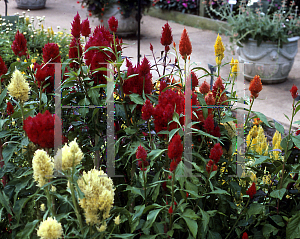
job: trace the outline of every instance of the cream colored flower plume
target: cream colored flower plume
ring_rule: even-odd
[[[79,200],[79,204],[84,210],[87,224],[94,225],[99,225],[101,221],[109,217],[109,213],[113,205],[114,199],[114,195],[113,182],[111,178],[110,178],[101,170],[92,169],[88,173],[84,172],[82,177],[77,181],[80,190],[84,193],[85,197]],[[98,215],[103,215],[100,219]]]
[[[29,84],[25,79],[23,75],[19,70],[15,69],[15,70],[12,76],[11,81],[7,88],[8,92],[10,95],[18,100],[22,101],[26,101],[29,99],[29,95],[30,89]]]
[[[74,139],[70,144],[69,142],[69,147],[66,143],[65,145],[62,149],[62,170],[64,171],[69,169],[73,167],[73,163],[75,167],[76,165],[80,164],[80,163],[84,156],[76,141],[76,139]]]
[[[47,220],[43,221],[40,225],[37,231],[37,235],[43,239],[55,239],[62,238],[63,234],[63,231],[61,223],[57,222],[57,220],[50,217],[48,217]]]
[[[33,172],[34,180],[38,182],[38,186],[41,187],[47,183],[46,178],[50,178],[53,174],[54,162],[53,164],[52,160],[48,154],[43,150],[36,150],[32,161]]]

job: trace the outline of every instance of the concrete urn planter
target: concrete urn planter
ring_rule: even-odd
[[[102,24],[109,29],[108,22],[108,21],[111,16],[115,16],[115,17],[118,21],[118,28],[116,34],[121,37],[124,37],[132,35],[136,35],[136,34],[138,30],[137,11],[132,11],[131,15],[129,17],[125,18],[121,13],[119,9],[120,9],[120,4],[116,3],[110,8],[110,9],[106,11],[102,17],[100,18],[101,24]]]
[[[40,9],[45,8],[46,0],[16,0],[17,6],[18,8],[23,9]]]
[[[260,46],[257,46],[256,40],[250,39],[247,43],[243,43],[243,47],[237,47],[237,52],[239,56],[239,63],[245,63],[244,72],[244,76],[246,80],[250,81],[255,75],[259,75],[261,77],[262,83],[269,84],[274,84],[283,82],[286,80],[293,65],[295,56],[296,56],[298,49],[298,41],[299,37],[288,38],[289,42],[288,43],[284,43],[282,48],[278,47],[278,44],[273,42],[262,42]]]

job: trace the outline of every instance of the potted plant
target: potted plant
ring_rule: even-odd
[[[46,0],[16,0],[17,6],[18,8],[23,9],[40,9],[45,8]]]
[[[138,6],[139,1],[122,0],[116,1],[118,0],[82,0],[81,3],[83,6],[87,7],[88,11],[99,18],[102,24],[108,27],[107,23],[109,18],[112,16],[115,16],[119,23],[118,30],[116,33],[117,35],[122,36],[131,35],[136,33],[138,28]],[[151,6],[151,0],[140,0],[141,8],[142,11]]]
[[[251,5],[245,1],[240,1],[236,11],[231,11],[231,5],[226,1],[222,1],[218,8],[209,7],[209,10],[218,15],[222,20],[226,20],[230,27],[229,33],[231,42],[236,43],[238,47],[237,52],[239,56],[239,61],[251,63],[245,65],[245,77],[247,80],[252,79],[257,74],[261,76],[263,83],[278,83],[284,81],[287,77],[292,67],[297,50],[297,43],[300,33],[300,18],[293,0],[289,6],[286,0],[279,4],[273,0],[269,2],[267,7],[261,1],[256,5]]]

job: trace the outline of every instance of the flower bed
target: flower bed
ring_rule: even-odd
[[[113,16],[109,21],[110,30],[100,26],[91,31],[88,20],[82,21],[77,13],[72,23],[71,38],[68,49],[68,59],[64,59],[57,43],[49,41],[42,48],[41,60],[34,65],[26,61],[32,57],[20,28],[10,43],[14,53],[12,63],[0,60],[1,88],[0,103],[2,107],[0,123],[0,176],[2,180],[0,196],[1,234],[6,238],[202,238],[297,238],[299,233],[299,182],[298,178],[300,137],[292,128],[295,117],[300,108],[300,104],[295,101],[298,89],[293,85],[291,89],[293,114],[289,118],[291,123],[286,136],[282,124],[269,122],[263,114],[256,112],[252,118],[251,108],[262,89],[261,79],[256,75],[248,87],[252,95],[240,100],[236,94],[236,83],[239,76],[239,64],[236,59],[224,64],[224,46],[219,35],[214,44],[217,70],[216,79],[212,87],[201,78],[211,75],[208,71],[191,63],[192,46],[188,33],[184,28],[179,44],[173,41],[172,30],[167,23],[163,26],[161,40],[163,52],[161,58],[156,58],[151,43],[150,48],[154,60],[144,57],[139,65],[133,65],[128,58],[122,58],[123,42],[114,35],[119,24]],[[276,129],[271,145],[265,138],[264,130],[266,126]],[[247,113],[245,119],[240,121],[238,102],[242,102]],[[220,67],[229,67],[229,77],[219,75]]]

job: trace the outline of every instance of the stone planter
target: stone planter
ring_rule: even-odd
[[[262,83],[269,84],[274,84],[284,82],[288,76],[291,69],[293,65],[294,59],[297,53],[298,49],[298,41],[299,37],[289,38],[289,43],[284,43],[282,48],[279,48],[277,43],[271,42],[262,42],[258,48],[256,40],[251,39],[246,43],[242,44],[245,46],[237,48],[237,52],[239,56],[239,62],[245,63],[244,72],[244,76],[246,80],[250,81],[255,75],[259,75],[261,77]]]
[[[17,6],[17,8],[24,9],[40,9],[45,8],[46,0],[16,0]]]
[[[108,22],[108,21],[111,16],[115,16],[115,17],[118,21],[118,29],[116,33],[119,37],[124,37],[132,35],[136,35],[138,30],[137,11],[132,11],[132,13],[129,17],[125,18],[120,12],[120,5],[116,3],[110,8],[110,9],[106,11],[100,20],[101,20],[101,24],[102,24],[109,29]]]

